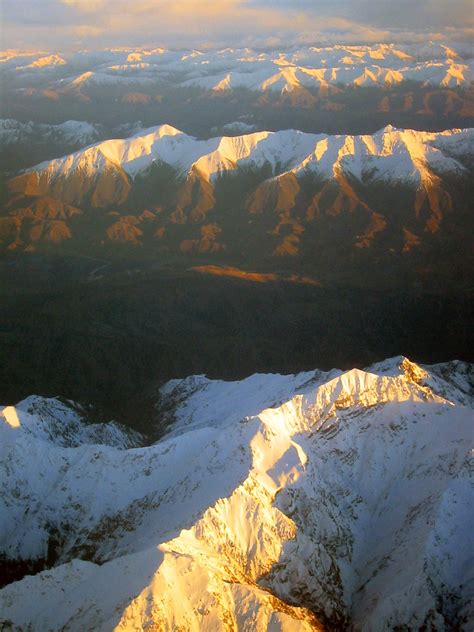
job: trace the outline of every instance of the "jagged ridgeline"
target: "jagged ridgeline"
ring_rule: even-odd
[[[4,184],[0,229],[0,247],[5,251],[27,251],[124,256],[174,262],[258,266],[305,272],[319,283],[361,279],[379,286],[382,277],[398,275],[399,281],[448,287],[464,280],[459,274],[471,252],[465,237],[472,230],[471,200],[474,145],[473,130],[453,130],[436,134],[388,127],[371,136],[308,134],[292,130],[197,140],[166,124],[125,139],[104,141],[58,159],[42,163],[8,179]]]

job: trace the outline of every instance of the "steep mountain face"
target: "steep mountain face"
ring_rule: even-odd
[[[274,265],[302,269],[323,280],[342,280],[340,275],[376,262],[388,269],[401,268],[416,282],[423,282],[418,272],[424,268],[427,276],[443,278],[441,284],[449,285],[453,280],[444,278],[446,270],[457,268],[456,257],[469,256],[465,243],[466,223],[470,223],[469,192],[473,165],[474,137],[472,129],[432,133],[397,129],[390,126],[373,135],[313,135],[291,130],[198,140],[167,124],[124,139],[108,140],[27,170],[8,181],[8,193],[0,223],[0,240],[4,249],[32,250],[57,246],[78,252],[107,252],[107,248],[130,247],[140,256],[180,257],[184,261],[211,257],[212,262],[234,264],[244,258],[248,265]],[[439,269],[441,249],[447,256],[445,271]]]
[[[256,375],[240,382],[212,381],[200,376],[169,382],[161,389],[160,406],[162,422],[168,424],[166,435],[152,446],[131,448],[140,439],[119,429],[101,432],[99,445],[90,445],[97,431],[78,422],[77,414],[55,400],[31,399],[2,411],[2,548],[4,565],[43,558],[51,568],[8,585],[0,591],[3,624],[16,629],[123,629],[196,630],[259,629],[302,630],[471,629],[474,621],[472,559],[472,440],[473,366],[458,362],[423,367],[398,357],[360,371],[315,371],[292,376]]]

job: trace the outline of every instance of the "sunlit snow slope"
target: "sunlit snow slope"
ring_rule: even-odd
[[[444,629],[471,630],[473,623],[473,457],[472,366],[456,362],[424,368],[398,357],[365,370],[310,372],[294,376],[256,375],[240,382],[221,382],[199,377],[170,382],[162,388],[162,410],[167,410],[168,434],[152,446],[129,448],[138,437],[127,437],[121,429],[101,433],[101,445],[89,443],[94,431],[69,421],[58,401],[35,398],[3,410],[1,432],[1,551],[10,561],[47,557],[48,542],[55,552],[54,568],[6,586],[0,593],[2,623],[17,630],[328,630]],[[70,430],[66,441],[58,421],[61,417]]]

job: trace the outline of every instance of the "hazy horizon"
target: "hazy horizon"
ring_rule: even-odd
[[[160,45],[177,48],[240,46],[273,47],[304,43],[312,44],[351,43],[355,44],[377,42],[470,41],[473,34],[473,13],[471,1],[457,0],[448,4],[441,0],[424,0],[414,5],[405,0],[394,2],[371,0],[342,0],[336,3],[325,0],[275,0],[223,0],[216,2],[211,0],[166,2],[162,0],[31,0],[1,0],[1,48],[6,49],[21,49],[68,50],[117,46],[127,47]]]

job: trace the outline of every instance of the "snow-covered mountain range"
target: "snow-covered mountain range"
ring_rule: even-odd
[[[277,175],[292,173],[296,175],[313,172],[326,179],[336,178],[338,174],[344,173],[360,180],[406,181],[418,184],[424,180],[433,178],[433,173],[440,172],[464,173],[466,167],[457,159],[470,159],[474,153],[474,129],[452,130],[436,133],[402,130],[389,126],[372,135],[345,135],[309,134],[293,130],[273,132],[257,132],[239,136],[213,138],[208,140],[198,140],[169,125],[161,126],[141,131],[129,138],[104,141],[65,157],[39,164],[25,173],[35,175],[38,187],[54,191],[55,182],[66,180],[80,174],[84,180],[93,179],[109,170],[119,169],[132,178],[150,168],[153,163],[167,163],[184,174],[195,173],[209,181],[224,172],[243,167],[259,168],[268,163]],[[72,203],[81,198],[82,191],[76,191],[77,199],[68,199]]]
[[[452,277],[452,271],[472,256],[465,236],[472,219],[469,202],[474,150],[474,129],[455,129],[442,132],[427,132],[399,129],[389,126],[372,135],[344,135],[310,134],[292,130],[256,132],[239,136],[223,136],[202,140],[185,134],[171,125],[161,125],[122,139],[106,140],[26,170],[7,181],[7,197],[0,220],[0,246],[11,251],[69,247],[80,254],[91,254],[119,244],[146,250],[154,259],[177,255],[186,260],[205,257],[205,262],[235,266],[237,260],[253,271],[277,258],[295,273],[315,279],[346,280],[353,274],[379,286],[394,277],[394,265],[404,270],[397,278],[411,278],[418,284],[421,275],[435,279],[439,287],[451,287],[463,277]],[[382,264],[392,271],[384,274]]]
[[[248,48],[199,51],[181,51],[158,48],[142,49],[123,48],[101,51],[63,54],[29,53],[6,51],[0,58],[0,68],[22,82],[44,76],[51,86],[67,92],[90,86],[118,85],[143,86],[158,82],[165,85],[194,86],[216,91],[239,88],[261,91],[289,92],[298,89],[313,88],[321,90],[336,90],[340,86],[380,86],[395,85],[405,81],[414,81],[427,85],[447,87],[468,86],[473,79],[473,50],[465,44],[447,45],[433,43],[408,45],[383,44],[368,46],[292,47],[286,50],[257,51]]]
[[[52,568],[7,585],[0,593],[2,625],[19,630],[128,630],[133,629],[182,630],[303,630],[348,629],[373,631],[393,629],[471,630],[474,622],[473,527],[473,366],[458,362],[424,367],[398,357],[361,370],[302,373],[294,376],[256,375],[239,382],[212,381],[200,376],[169,382],[161,389],[161,421],[167,433],[155,444],[137,448],[140,436],[116,426],[90,427],[70,405],[35,397],[1,411],[1,551],[4,565],[43,559]]]

